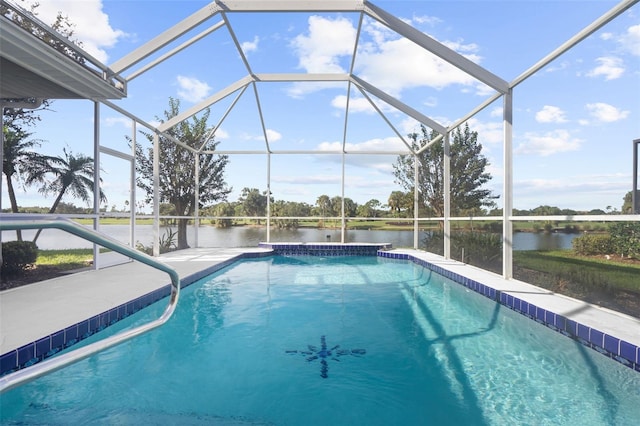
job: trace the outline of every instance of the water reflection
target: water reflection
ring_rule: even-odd
[[[198,235],[198,247],[254,247],[267,239],[266,227],[251,226],[224,228],[217,228],[210,226],[201,226]],[[541,250],[570,249],[572,240],[581,234],[545,233],[515,233],[513,241],[514,250]],[[395,247],[413,247],[413,230],[347,230],[346,235],[346,243],[390,243]],[[270,242],[341,242],[341,230],[308,228],[286,230],[272,229],[270,233]],[[59,230],[45,229],[37,240],[40,249],[90,248],[92,244]],[[103,225],[100,230],[121,242],[129,243],[129,225]],[[135,241],[150,247],[153,237],[153,230],[151,225],[141,225],[136,228]],[[5,231],[2,235],[3,241],[15,240],[15,231]],[[195,230],[191,226],[188,230],[188,240],[191,245],[195,246]],[[23,231],[23,239],[28,240],[33,239],[35,231]],[[420,232],[419,243],[425,238],[425,232]],[[161,228],[161,234],[165,232],[165,228]]]

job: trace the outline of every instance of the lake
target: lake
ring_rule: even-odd
[[[256,247],[258,243],[266,241],[266,227],[244,227],[218,228],[211,226],[200,226],[199,231],[199,247]],[[514,233],[513,244],[515,250],[538,250],[571,249],[573,238],[581,234],[547,233],[520,233]],[[413,247],[413,230],[348,230],[346,234],[346,243],[390,243],[395,247]],[[281,230],[273,229],[270,234],[271,242],[340,242],[341,238],[340,230],[308,228]],[[91,243],[61,231],[48,229],[42,232],[37,242],[39,249],[91,248]],[[102,225],[100,230],[115,239],[124,243],[129,242],[129,225]],[[153,234],[152,225],[138,225],[136,229],[136,241],[148,246],[152,243]],[[15,239],[15,231],[4,231],[1,240],[6,241]],[[188,227],[188,243],[194,247],[194,227]],[[31,241],[36,231],[23,231],[23,239]],[[423,240],[426,234],[420,231],[419,242]],[[166,228],[161,228],[161,235],[165,232]]]

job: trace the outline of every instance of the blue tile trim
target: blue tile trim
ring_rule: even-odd
[[[275,254],[287,256],[376,256],[379,250],[387,250],[391,248],[391,244],[321,244],[297,243],[293,244],[289,243],[259,243],[259,247],[271,249]]]
[[[260,243],[260,247],[271,248],[273,252],[255,252],[242,254],[181,279],[181,287],[185,288],[202,278],[226,267],[240,259],[266,257],[274,253],[282,255],[311,255],[328,256],[375,255],[385,258],[411,261],[443,276],[532,319],[605,355],[640,373],[640,348],[637,346],[549,311],[545,310],[505,292],[493,288],[408,254],[389,251],[391,245],[359,245],[324,244],[310,245],[304,244]],[[152,304],[170,295],[170,285],[166,285],[145,295],[23,346],[0,356],[0,376],[27,367],[52,355]]]
[[[581,343],[586,346],[636,371],[640,372],[640,347],[579,323],[563,316],[536,306],[520,299],[504,291],[500,291],[431,263],[408,254],[385,251],[379,251],[378,256],[386,258],[399,259],[405,259],[422,266],[499,303],[529,318]]]

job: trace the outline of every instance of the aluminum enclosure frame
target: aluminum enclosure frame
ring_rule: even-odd
[[[606,13],[510,82],[506,81],[435,40],[367,0],[215,0],[115,62],[108,68],[118,79],[126,71],[132,72],[123,80],[126,84],[193,44],[219,30],[227,29],[245,66],[247,75],[156,128],[104,98],[87,97],[96,102],[95,121],[100,119],[99,102],[118,111],[133,121],[150,129],[155,136],[156,147],[160,137],[169,137],[166,132],[174,126],[227,97],[236,96],[230,108],[213,130],[212,135],[241,96],[250,96],[246,91],[252,85],[257,106],[261,110],[257,85],[272,82],[343,82],[358,89],[405,144],[410,154],[415,156],[440,139],[433,140],[415,152],[374,103],[369,95],[374,96],[440,134],[445,143],[445,182],[449,183],[451,174],[448,151],[451,132],[497,100],[503,97],[503,154],[504,158],[503,215],[498,219],[503,221],[503,277],[509,279],[513,277],[512,248],[513,221],[522,219],[513,216],[513,104],[514,88],[603,26],[640,1],[638,0],[623,0]],[[254,72],[239,44],[227,15],[245,12],[353,12],[361,14],[357,30],[360,34],[363,17],[369,17],[494,90],[495,92],[473,110],[449,126],[445,126],[355,75],[353,69],[357,47],[357,36],[353,52],[352,66],[349,72],[340,74],[282,73],[263,74]],[[265,154],[267,161],[267,191],[271,190],[271,154],[342,154],[341,188],[343,201],[342,212],[342,243],[345,239],[345,215],[344,211],[345,181],[345,156],[357,154],[395,154],[391,152],[349,152],[346,148],[347,119],[345,118],[342,149],[334,152],[321,151],[276,151],[271,149],[264,120],[260,111],[260,123],[265,137],[265,149],[258,151],[215,151],[220,154]],[[214,18],[222,19],[194,37],[137,69],[133,68],[200,25]],[[155,220],[154,253],[159,255],[159,210],[158,177],[160,165],[158,155],[154,159],[154,216]],[[450,192],[447,184],[444,218],[431,218],[445,221],[445,257],[450,258],[450,223],[457,218],[450,217]],[[99,171],[100,152],[118,156],[117,152],[109,151],[100,146],[99,128],[95,128],[94,153]],[[414,249],[418,244],[418,189],[414,193]],[[270,205],[268,196],[267,217],[267,238],[269,238]],[[186,147],[199,153],[208,153],[201,148]],[[639,220],[635,217],[620,216],[620,220]],[[347,107],[348,112],[351,91],[347,90]],[[98,206],[94,206],[94,214],[99,214]],[[174,140],[178,144],[187,147],[182,142]],[[195,222],[199,221],[197,208]]]

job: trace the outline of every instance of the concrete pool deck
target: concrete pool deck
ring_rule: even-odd
[[[165,286],[170,282],[169,275],[137,262],[129,262],[96,271],[92,270],[52,279],[0,292],[0,354],[5,354],[72,325]],[[393,249],[390,253],[411,256],[473,280],[499,291],[504,295],[509,295],[548,311],[636,346],[640,348],[640,319],[635,318],[548,291],[517,280],[505,280],[497,275],[472,266],[421,251],[406,249]],[[175,269],[182,280],[201,275],[204,271],[248,253],[268,254],[273,250],[265,248],[197,248],[164,254],[159,259]]]
[[[170,276],[165,273],[138,262],[128,262],[98,270],[89,270],[11,289],[0,292],[0,354],[4,354],[91,317],[170,284]],[[245,253],[267,253],[272,251],[260,248],[200,249],[183,250],[160,255],[160,261],[174,268],[182,280],[218,264],[231,260]]]

